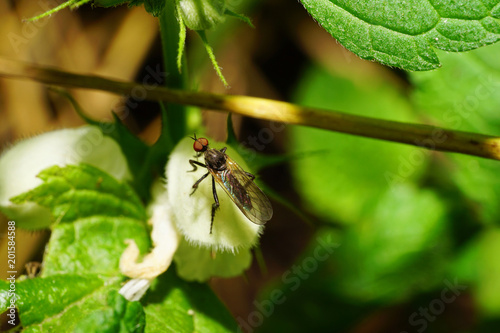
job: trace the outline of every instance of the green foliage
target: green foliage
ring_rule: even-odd
[[[290,147],[299,152],[320,148],[329,152],[293,161],[293,171],[305,208],[321,218],[322,222],[340,229],[329,227],[318,230],[306,252],[257,301],[268,306],[274,292],[283,292],[282,302],[273,304],[274,309],[261,328],[262,333],[280,330],[297,333],[307,330],[342,332],[359,326],[359,322],[389,307],[407,306],[411,311],[400,321],[415,331],[429,327],[429,332],[442,332],[447,319],[431,311],[433,320],[415,321],[424,318],[417,312],[441,301],[447,309],[457,306],[456,298],[467,303],[467,295],[472,295],[480,313],[485,318],[483,332],[493,332],[487,328],[500,318],[500,293],[498,255],[500,185],[498,179],[500,168],[497,162],[459,155],[435,153],[417,148],[385,143],[307,128],[294,128]],[[493,45],[460,55],[438,52],[444,67],[437,71],[411,73],[410,78],[416,87],[409,99],[383,78],[365,72],[348,79],[312,65],[305,71],[294,97],[301,104],[348,111],[352,113],[406,121],[416,121],[417,117],[446,128],[497,134],[500,129],[498,113],[500,101],[495,89],[500,85],[497,58],[499,45]],[[453,289],[453,302],[442,301],[442,294]],[[317,258],[318,249],[328,254],[327,258]],[[297,311],[303,314],[302,319],[290,320]],[[435,140],[447,139],[439,135]],[[433,146],[430,139],[425,145]]]
[[[83,165],[79,167],[73,166],[61,167],[57,166],[49,167],[43,171],[37,176],[45,182],[33,190],[12,198],[12,202],[19,204],[29,201],[34,202],[51,209],[55,220],[59,222],[72,222],[79,218],[102,214],[100,205],[107,207],[106,216],[113,217],[126,216],[140,220],[145,218],[145,213],[140,201],[133,191],[127,184],[119,183],[114,179],[96,168],[89,165]]]
[[[104,285],[104,281],[100,278],[94,275],[67,275],[53,275],[45,278],[27,279],[16,283],[17,305],[20,312],[22,323],[26,326],[41,323],[44,319],[58,314],[71,305],[79,301],[87,295],[96,291]],[[11,300],[2,292],[0,312],[6,311],[6,304]],[[2,281],[1,290],[5,290],[7,286],[6,282]]]
[[[146,251],[150,245],[148,231],[145,225],[146,215],[141,202],[129,186],[118,182],[103,172],[88,165],[81,166],[51,167],[41,172],[39,176],[44,182],[38,187],[13,199],[17,203],[28,201],[35,202],[50,209],[56,223],[52,227],[52,234],[44,257],[43,270],[40,278],[28,279],[16,283],[16,290],[19,294],[18,304],[21,322],[26,332],[51,331],[65,331],[88,326],[93,317],[96,321],[100,318],[96,311],[109,313],[107,300],[108,294],[118,289],[122,279],[118,266],[119,258],[125,247],[125,239],[134,239],[142,251]],[[107,325],[117,325],[134,326],[138,318],[114,313]],[[125,323],[132,320],[133,324]]]
[[[445,274],[451,247],[445,205],[435,192],[428,190],[420,190],[413,186],[405,184],[395,187],[377,199],[358,222],[344,233],[342,243],[330,264],[337,266],[339,272],[336,283],[332,283],[330,287],[348,298],[389,304],[407,299],[414,295],[416,288],[420,290],[430,290],[441,282]]]
[[[345,47],[362,58],[370,60],[375,60],[387,65],[399,67],[406,70],[422,71],[440,67],[440,62],[433,48],[456,52],[475,49],[498,41],[500,37],[500,27],[498,9],[498,1],[429,1],[414,0],[408,1],[390,1],[386,0],[372,1],[320,0],[301,0],[303,5],[316,21]]]
[[[210,29],[222,22],[225,18],[225,0],[178,0],[178,2],[181,12],[183,22],[190,30],[205,30]]]
[[[20,296],[16,304],[19,310],[19,316],[25,332],[59,331],[63,332],[70,331],[74,328],[91,313],[100,308],[106,307],[108,294],[119,287],[120,279],[115,278],[103,280],[96,275],[88,274],[62,274],[42,278],[28,279],[16,282],[16,293]],[[2,280],[0,302],[4,304],[5,287]],[[6,309],[2,307],[2,311]]]
[[[57,223],[53,225],[51,239],[44,258],[44,268],[41,276],[66,273],[77,274],[82,272],[112,275],[119,275],[118,260],[125,247],[124,240],[129,239],[134,239],[142,251],[146,251],[150,245],[148,231],[145,224],[146,214],[143,205],[130,187],[126,184],[119,183],[110,176],[99,170],[89,165],[63,167],[54,166],[42,171],[39,176],[45,182],[38,187],[13,199],[14,203],[21,203],[27,201],[35,202],[50,209],[54,219]]]
[[[416,89],[413,96],[414,101],[421,113],[432,118],[435,123],[445,127],[449,127],[460,130],[495,134],[500,130],[500,96],[496,93],[500,84],[499,66],[496,60],[500,51],[500,45],[492,45],[457,57],[450,54],[441,54],[444,66],[442,70],[423,73],[412,73],[411,78],[415,85]],[[500,180],[497,176],[500,172],[500,167],[497,162],[458,155],[453,155],[449,157],[453,162],[453,166],[448,171],[452,180],[457,187],[475,208],[480,217],[481,223],[493,223],[498,222],[500,207],[498,203],[500,199]]]
[[[217,332],[235,332],[237,327],[232,317],[225,307],[217,298],[206,284],[193,283],[189,283],[182,280],[176,275],[173,269],[171,269],[159,277],[151,288],[143,301],[145,305],[146,320],[147,320],[146,332],[156,332],[181,333],[198,332],[202,333]]]
[[[74,330],[75,333],[97,332],[107,332],[111,333],[115,332],[124,333],[132,332],[135,333],[144,332],[145,324],[145,314],[142,305],[138,302],[129,302],[122,296],[115,291],[113,291],[108,294],[107,306],[92,312],[84,319],[77,324]]]
[[[448,164],[442,167],[443,178],[452,185],[456,191],[455,198],[460,200],[457,204],[469,211],[469,219],[459,216],[455,218],[455,229],[469,234],[461,238],[470,239],[461,249],[452,271],[463,281],[467,281],[474,286],[477,303],[484,316],[488,318],[498,318],[500,314],[500,293],[498,257],[498,231],[500,192],[500,183],[498,178],[500,167],[495,161],[476,159],[459,155],[450,155]],[[424,73],[412,73],[411,78],[416,88],[413,98],[420,112],[431,118],[438,125],[469,131],[477,131],[485,133],[498,133],[500,129],[500,119],[498,113],[500,106],[500,98],[496,92],[500,84],[499,68],[497,58],[500,47],[498,44],[473,51],[458,57],[448,54],[442,54],[443,68],[439,71]],[[470,227],[475,228],[475,232],[470,233]]]
[[[52,228],[52,235],[45,254],[43,270],[40,277],[31,279],[24,278],[16,282],[17,305],[24,332],[59,331],[93,332],[98,330],[104,332],[144,332],[147,317],[149,332],[163,331],[164,327],[172,327],[172,332],[180,332],[194,326],[201,332],[233,332],[235,325],[231,316],[206,285],[184,282],[175,275],[175,270],[171,270],[154,285],[144,303],[126,301],[117,291],[123,279],[118,269],[118,261],[124,249],[126,239],[133,239],[144,253],[150,246],[148,231],[145,225],[146,215],[141,202],[128,185],[119,183],[110,176],[91,166],[51,167],[41,172],[40,178],[45,182],[38,187],[15,198],[15,202],[33,201],[49,208],[57,222]],[[9,282],[0,281],[0,311],[6,311],[10,303]]]

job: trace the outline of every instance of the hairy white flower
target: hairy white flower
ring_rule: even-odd
[[[189,244],[184,238],[174,256],[178,275],[185,280],[203,282],[208,280],[213,276],[226,278],[240,275],[251,265],[252,257],[250,250],[246,249],[240,249],[237,253],[225,252],[216,252],[209,249]]]
[[[189,159],[194,159],[193,140],[185,137],[176,147],[171,154],[166,170],[168,199],[175,217],[175,222],[178,230],[190,244],[216,251],[224,251],[237,252],[241,249],[248,249],[255,245],[261,231],[261,226],[254,224],[246,217],[218,184],[216,185],[220,206],[216,212],[212,231],[210,235],[211,213],[214,200],[212,192],[212,180],[210,174],[204,181],[200,183],[196,192],[191,195],[194,183],[208,171],[200,166],[195,172],[187,172],[193,169],[189,163]],[[226,153],[240,165],[243,169],[248,170],[247,166],[237,152],[228,146]],[[210,141],[210,147],[219,149],[224,148],[224,144]],[[199,162],[204,163],[203,157],[199,157]]]
[[[9,199],[39,186],[43,182],[36,176],[40,171],[54,165],[62,166],[72,164],[86,163],[94,166],[112,175],[119,180],[128,179],[130,175],[126,160],[118,145],[113,139],[104,136],[100,130],[94,126],[85,126],[75,129],[65,129],[49,132],[17,142],[9,149],[0,156],[0,208],[9,218],[14,219],[24,228],[37,229],[49,226],[51,222],[51,216],[49,210],[34,203],[25,203],[21,205],[16,205],[10,202]]]

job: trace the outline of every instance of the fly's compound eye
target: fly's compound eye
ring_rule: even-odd
[[[208,140],[205,138],[200,138],[196,139],[193,145],[193,149],[197,152],[201,152],[206,150],[208,146]]]

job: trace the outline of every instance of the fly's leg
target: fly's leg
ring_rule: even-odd
[[[219,202],[217,194],[215,185],[215,181],[213,177],[212,178],[212,184],[213,196],[215,201],[213,205],[212,206],[211,225],[210,226],[210,234],[212,234],[212,230],[215,214],[216,210],[220,207]]]
[[[189,164],[190,163],[192,167],[193,165],[193,170],[186,171],[189,172],[193,172],[197,170],[197,166],[200,166],[206,168],[206,165],[197,161],[193,160],[189,160]]]
[[[193,190],[190,195],[191,195],[195,192],[198,187],[198,186],[209,174],[209,172],[206,173],[206,174],[202,176],[199,180],[197,180],[193,186],[192,185]]]
[[[246,175],[253,181],[255,179],[255,175],[252,174],[248,172],[245,172]]]

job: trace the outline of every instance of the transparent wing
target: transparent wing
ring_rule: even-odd
[[[260,225],[265,223],[270,220],[273,214],[273,210],[270,201],[262,191],[239,165],[228,156],[226,162],[227,169],[219,172],[209,169],[216,181],[224,190],[247,218],[252,222]]]

